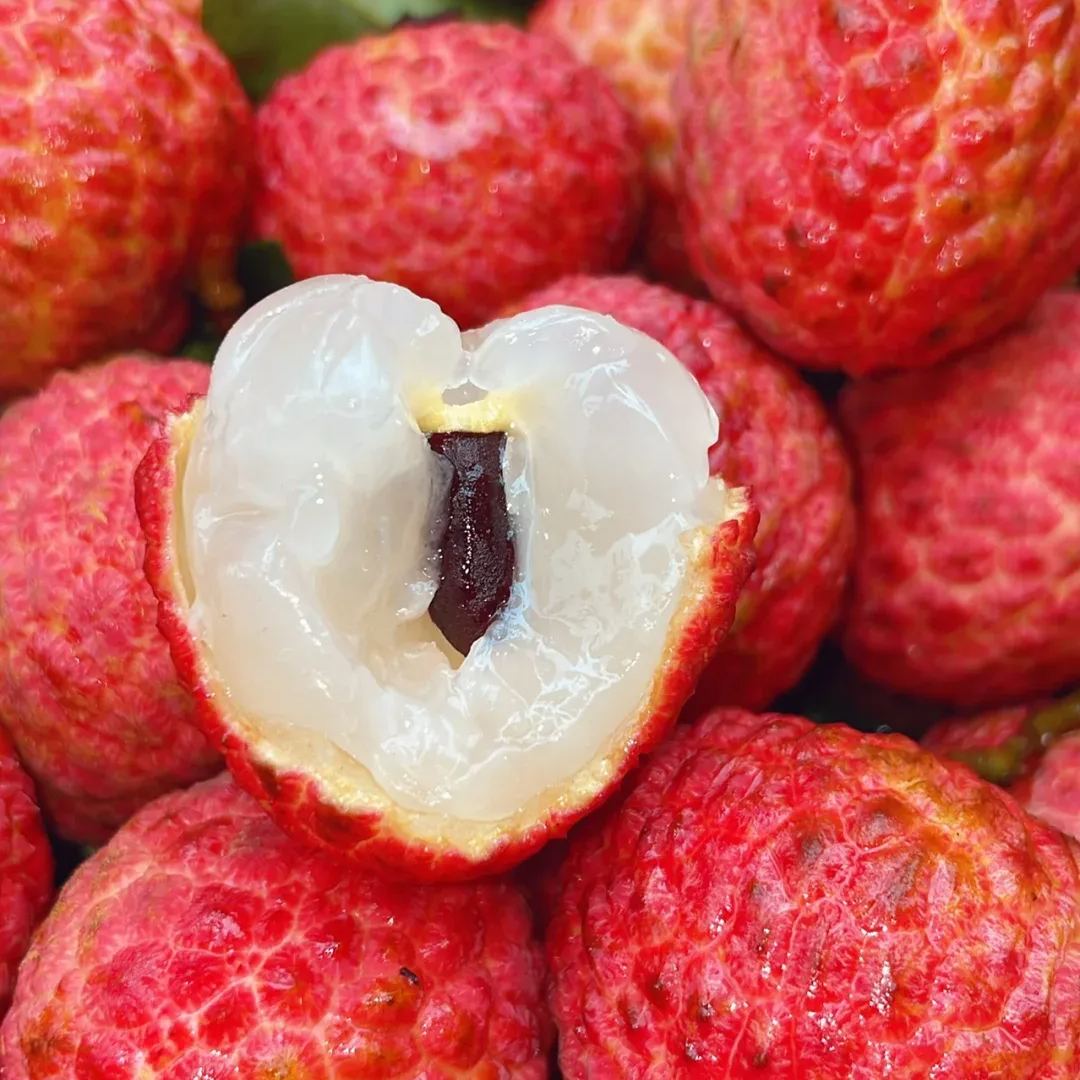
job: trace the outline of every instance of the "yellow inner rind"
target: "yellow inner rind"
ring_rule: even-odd
[[[410,409],[419,429],[426,434],[457,432],[480,434],[509,431],[514,425],[515,417],[521,414],[517,395],[507,392],[492,392],[477,401],[459,404],[445,402],[442,389],[427,387],[417,390],[410,398]]]

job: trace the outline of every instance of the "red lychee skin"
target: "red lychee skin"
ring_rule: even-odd
[[[600,312],[643,332],[667,347],[695,375],[720,417],[720,439],[710,453],[711,470],[731,486],[749,487],[761,518],[755,539],[756,567],[740,597],[734,629],[703,674],[694,703],[695,710],[723,704],[761,709],[796,683],[809,666],[823,637],[835,622],[854,546],[854,510],[851,494],[851,471],[838,435],[815,394],[792,369],[759,346],[717,305],[693,300],[662,286],[650,285],[632,277],[577,277],[566,278],[513,304],[512,311],[563,303]]]
[[[635,120],[646,152],[648,202],[644,235],[645,255],[651,271],[672,284],[699,288],[687,256],[677,212],[673,91],[675,76],[685,54],[691,0],[543,0],[530,15],[529,30],[561,41],[581,60],[594,65],[605,73]]]
[[[994,751],[1003,752],[1016,766],[1006,788],[1030,813],[1075,839],[1080,839],[1080,731],[1073,729],[1058,735],[1048,731],[1040,741],[1033,734],[1040,715],[1052,710],[1063,719],[1067,711],[1072,715],[1071,723],[1080,723],[1080,700],[1071,706],[1064,702],[1043,701],[972,716],[948,719],[932,727],[922,741],[924,747],[941,756],[966,760],[966,764],[977,764],[980,757]]]
[[[753,541],[759,517],[755,506],[716,527],[710,546],[696,584],[693,610],[668,649],[637,728],[609,754],[612,766],[608,782],[588,798],[568,789],[525,829],[505,832],[496,843],[478,852],[430,844],[397,831],[379,812],[342,808],[331,791],[301,766],[287,770],[275,762],[263,761],[253,749],[242,718],[234,718],[216,699],[213,673],[202,660],[187,622],[183,597],[176,592],[173,568],[178,557],[173,540],[177,460],[176,429],[186,418],[170,418],[163,435],[152,443],[135,475],[136,501],[146,541],[146,576],[159,599],[159,627],[168,641],[178,673],[195,698],[199,723],[240,785],[257,799],[287,833],[302,843],[334,851],[357,864],[375,867],[379,872],[426,882],[468,880],[512,869],[601,805],[617,788],[624,776],[668,734],[698,681],[702,669],[731,627],[738,597],[754,566]]]
[[[857,471],[860,523],[851,599],[841,634],[846,655],[865,675],[893,689],[964,708],[987,707],[1034,698],[1080,679],[1080,459],[1074,451],[1075,433],[1080,430],[1080,295],[1050,294],[1026,322],[989,345],[933,370],[896,375],[852,384],[841,398],[841,416],[850,436]]]
[[[156,626],[156,601],[142,573],[144,545],[134,505],[133,472],[155,433],[158,419],[207,389],[209,370],[204,364],[129,356],[71,373],[59,373],[39,395],[15,403],[0,419],[0,699],[0,723],[6,726],[37,785],[45,811],[62,834],[79,843],[100,843],[141,805],[172,788],[208,776],[221,765],[194,723],[193,702],[178,681],[166,645]]]
[[[167,0],[5,0],[0,13],[0,391],[37,387],[58,366],[74,366],[117,350],[140,347],[169,351],[183,334],[189,291],[215,312],[239,301],[232,268],[247,201],[252,151],[252,113],[230,64],[196,23]]]
[[[522,895],[506,882],[430,887],[393,885],[289,839],[225,776],[163,798],[142,811],[71,879],[35,940],[22,968],[14,1002],[0,1033],[0,1070],[8,1079],[209,1080],[317,1080],[494,1078],[543,1080],[550,1022],[543,1005],[543,960]]]
[[[1080,848],[1024,813],[1011,798],[958,765],[939,762],[900,736],[865,736],[843,727],[817,727],[800,718],[719,711],[678,731],[638,774],[623,805],[574,837],[547,943],[563,1073],[567,1079],[721,1077],[813,1080],[894,1077],[898,1080],[1066,1080],[1080,1067]]]
[[[52,893],[53,865],[49,843],[45,834],[31,783],[15,757],[14,750],[5,734],[0,729],[0,1020],[4,1018],[15,983],[15,972],[29,944],[31,934],[38,921],[44,914]]]
[[[1069,278],[1080,258],[1080,22],[1075,4],[1049,0],[913,0],[901,4],[874,0],[697,0],[692,13],[689,56],[677,94],[686,237],[697,268],[713,292],[779,352],[808,365],[862,374],[891,367],[923,366],[984,339],[1023,316],[1046,289]]]
[[[306,70],[282,81],[258,112],[255,228],[260,237],[278,240],[299,277],[348,271],[398,283],[434,300],[461,325],[479,325],[508,301],[567,273],[616,269],[624,265],[637,228],[642,195],[642,157],[631,119],[600,72],[576,60],[561,44],[508,26],[452,23],[405,29],[324,51]]]

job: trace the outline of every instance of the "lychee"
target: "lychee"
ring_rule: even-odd
[[[240,299],[231,274],[247,198],[251,153],[251,111],[229,63],[196,23],[167,0],[7,0],[0,13],[0,392],[37,386],[58,366],[73,366],[124,348],[171,349],[183,333],[190,293],[212,312],[229,308]]]
[[[965,708],[1013,703],[1048,693],[1080,679],[1080,464],[1073,446],[1080,423],[1080,294],[1049,294],[1025,323],[986,346],[930,371],[906,373],[852,384],[842,396],[841,411],[856,459],[860,521],[851,600],[842,631],[844,649],[853,664],[869,677],[896,690]]]
[[[0,417],[0,703],[0,724],[7,727],[57,829],[72,841],[98,843],[142,804],[175,786],[204,777],[221,766],[193,721],[193,701],[178,681],[166,645],[156,626],[156,603],[142,571],[144,544],[134,506],[133,473],[166,411],[184,408],[191,395],[205,392],[210,369],[200,364],[129,356],[55,377],[37,396],[17,402]]]
[[[15,983],[16,969],[25,952],[35,925],[44,913],[52,892],[53,865],[51,853],[30,781],[19,765],[10,742],[0,728],[0,1021],[7,1010]]]
[[[901,736],[867,736],[842,727],[816,726],[801,718],[720,710],[678,730],[636,776],[622,805],[573,837],[547,942],[562,1069],[567,1080],[670,1080],[692,1076],[825,1080],[841,1077],[1031,1080],[1067,1080],[1080,1070],[1080,871],[1075,844],[1023,812],[1012,799],[958,764],[939,762]]]
[[[808,667],[824,635],[835,621],[855,539],[850,470],[838,435],[815,394],[794,371],[763,349],[718,307],[630,277],[589,278],[566,278],[517,302],[511,308],[521,310],[561,303],[601,312],[647,334],[667,347],[694,374],[720,418],[719,440],[710,451],[710,468],[728,484],[749,488],[761,518],[755,541],[756,567],[740,598],[734,629],[702,677],[694,707],[723,704],[762,708],[796,683]]]
[[[923,739],[923,745],[938,755],[964,762],[985,778],[1005,786],[1030,813],[1072,837],[1080,839],[1080,693],[1060,700],[1047,700],[971,716],[951,718],[934,726]]]
[[[0,1072],[9,1080],[92,1077],[114,1080],[224,1078],[399,1078],[502,1077],[508,1080],[544,1080],[550,1021],[542,1004],[543,962],[526,903],[516,889],[505,883],[422,887],[391,884],[287,838],[226,776],[162,798],[143,810],[71,878],[22,966],[13,1006],[0,1030]]]
[[[599,71],[576,60],[562,44],[507,26],[449,22],[404,29],[326,50],[300,73],[283,80],[258,112],[255,224],[259,237],[279,241],[299,277],[347,271],[396,282],[436,301],[462,325],[478,326],[512,299],[566,273],[617,269],[626,261],[638,224],[642,193],[642,156],[630,118]]]
[[[686,72],[677,97],[686,238],[698,270],[714,294],[779,352],[810,366],[864,374],[886,368],[923,366],[984,340],[1025,315],[1045,290],[1069,278],[1080,258],[1080,24],[1074,3],[1044,0],[1019,3],[940,0],[882,3],[872,0],[703,0],[693,6]]]
[[[648,193],[644,231],[644,255],[651,271],[665,280],[681,286],[699,287],[689,264],[677,211],[673,93],[675,76],[686,52],[690,0],[543,0],[530,14],[529,30],[562,41],[579,59],[593,64],[607,75],[637,124],[646,153],[646,172]]]
[[[662,345],[597,313],[554,306],[464,334],[434,304],[393,285],[338,275],[301,282],[262,301],[237,322],[217,354],[206,403],[172,420],[137,472],[138,503],[148,541],[147,566],[179,672],[198,697],[202,722],[240,782],[295,836],[422,879],[468,877],[515,865],[610,794],[638,756],[663,737],[731,623],[739,592],[750,570],[756,517],[743,492],[709,476],[708,449],[717,437],[717,417],[693,378]]]

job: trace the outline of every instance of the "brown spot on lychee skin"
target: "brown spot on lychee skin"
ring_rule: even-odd
[[[445,509],[445,526],[439,546],[441,560],[440,583],[428,611],[433,621],[452,646],[464,656],[486,632],[509,598],[514,574],[514,545],[502,476],[502,462],[506,439],[505,433],[448,432],[428,435],[429,447],[454,469]]]

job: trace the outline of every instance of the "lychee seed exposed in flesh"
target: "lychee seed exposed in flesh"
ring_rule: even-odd
[[[749,543],[757,520],[742,494],[708,475],[718,419],[692,377],[662,346],[610,319],[580,310],[549,307],[463,335],[436,306],[398,287],[344,276],[303,281],[259,304],[236,325],[218,354],[206,403],[175,419],[139,470],[138,501],[148,540],[148,571],[162,603],[161,622],[183,676],[199,698],[204,728],[224,749],[234,773],[293,834],[423,878],[466,877],[518,862],[585,813],[668,728],[731,622],[734,602],[752,564]]]

